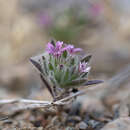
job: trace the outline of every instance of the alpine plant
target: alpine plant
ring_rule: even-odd
[[[44,54],[34,57],[31,58],[31,61],[39,71],[40,73],[41,78],[44,83],[53,97],[54,98],[56,98],[58,96],[64,95],[65,93],[74,92],[74,90],[78,91],[77,87],[78,88],[79,86],[83,86],[100,83],[102,82],[99,80],[94,80],[88,81],[88,75],[90,71],[91,67],[89,65],[89,60],[91,59],[91,55],[83,55],[83,50],[80,48],[75,48],[74,45],[66,44],[61,41],[57,41],[57,42],[52,41],[47,44]]]

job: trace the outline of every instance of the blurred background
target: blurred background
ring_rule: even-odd
[[[50,96],[45,88],[43,90],[43,85],[41,81],[37,72],[29,61],[29,58],[43,52],[47,43],[52,39],[60,40],[70,44],[74,44],[76,47],[80,47],[84,49],[86,53],[91,53],[93,56],[91,63],[92,69],[89,78],[100,79],[104,80],[106,84],[104,86],[104,91],[107,92],[113,96],[114,101],[118,101],[122,100],[122,95],[125,95],[124,99],[129,95],[130,91],[130,81],[128,80],[130,77],[129,73],[130,53],[130,0],[79,0],[21,0],[0,0],[0,68],[0,99],[5,98],[13,98],[18,97],[31,98],[45,100],[50,100]],[[102,98],[107,100],[107,96]],[[125,69],[125,72],[122,70]],[[111,88],[115,88],[114,90]]]

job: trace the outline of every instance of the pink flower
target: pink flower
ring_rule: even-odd
[[[79,68],[79,72],[82,72],[80,73],[84,72],[85,73],[90,71],[91,67],[87,67],[87,63],[85,62],[81,63],[80,61]]]
[[[46,50],[49,54],[53,54],[55,50],[55,48],[52,43],[49,42],[47,45]]]
[[[65,51],[66,51],[71,55],[72,55],[78,52],[82,51],[82,49],[80,48],[74,48],[74,46],[72,45],[67,45],[65,44],[61,41],[57,41],[55,46],[54,44],[53,46],[53,44],[49,42],[47,45],[46,50],[49,54],[51,54],[55,56],[59,56]]]
[[[62,49],[65,50],[69,52],[70,54],[74,54],[74,53],[82,51],[82,49],[80,48],[74,48],[74,46],[72,45],[68,45],[64,48]]]
[[[57,41],[56,44],[56,48],[55,46],[56,51],[61,51],[63,44],[63,42],[61,41]]]
[[[52,43],[48,43],[47,46],[46,51],[50,54],[54,55],[55,56],[60,56],[62,54],[62,50],[63,42],[59,41],[57,41],[55,47]]]

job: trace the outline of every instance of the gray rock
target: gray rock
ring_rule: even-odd
[[[83,122],[83,121],[78,124],[78,129],[82,130],[86,130],[88,126],[85,122]]]
[[[111,122],[104,126],[101,130],[130,130],[130,118],[128,117],[123,117],[119,118]]]

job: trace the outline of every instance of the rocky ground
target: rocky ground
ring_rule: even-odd
[[[88,90],[85,95],[77,97],[72,104],[70,104],[63,106],[55,107],[52,109],[39,109],[19,111],[15,112],[10,110],[13,107],[17,107],[17,105],[16,104],[0,105],[1,109],[0,110],[0,129],[5,130],[45,130],[100,130],[123,130],[121,129],[129,130],[130,128],[130,105],[129,96],[130,98],[129,91],[130,91],[129,84],[129,80],[130,75],[128,74],[129,70],[129,66],[128,65],[125,69],[120,72],[115,76],[107,81],[106,81],[101,85],[96,85],[98,86],[88,88]],[[33,94],[24,97],[30,98],[42,100],[42,99],[46,100],[50,100],[49,94],[46,89],[40,88],[39,89],[33,90]],[[13,98],[17,98],[19,96],[11,92],[1,90],[2,94],[0,95],[3,97]]]
[[[94,16],[91,26],[85,26],[75,45],[78,47],[84,48],[85,52],[93,55],[91,64],[92,70],[89,76],[89,79],[98,79],[104,80],[104,83],[100,85],[90,87],[85,95],[77,97],[73,104],[67,105],[63,107],[50,109],[41,109],[27,110],[15,112],[11,111],[11,107],[17,107],[16,104],[0,105],[0,130],[130,130],[130,80],[130,59],[130,40],[129,36],[130,32],[130,19],[129,14],[121,11],[116,3],[101,0],[100,4],[103,10],[98,17]],[[49,7],[49,3],[39,0],[39,3],[32,0],[27,1],[25,0],[12,0],[10,4],[10,0],[0,0],[0,51],[0,99],[9,99],[22,98],[38,100],[43,100],[51,101],[52,99],[48,92],[43,85],[36,70],[34,68],[29,62],[29,58],[44,51],[45,44],[51,39],[46,30],[37,23],[39,11],[56,13],[60,10],[63,10],[62,3],[56,4],[56,0],[54,2],[48,1],[52,4]],[[64,8],[70,7],[68,1]],[[88,7],[88,2],[84,3],[85,8]],[[61,26],[61,23],[67,20],[62,20],[59,26]],[[45,10],[47,5],[48,8]]]

